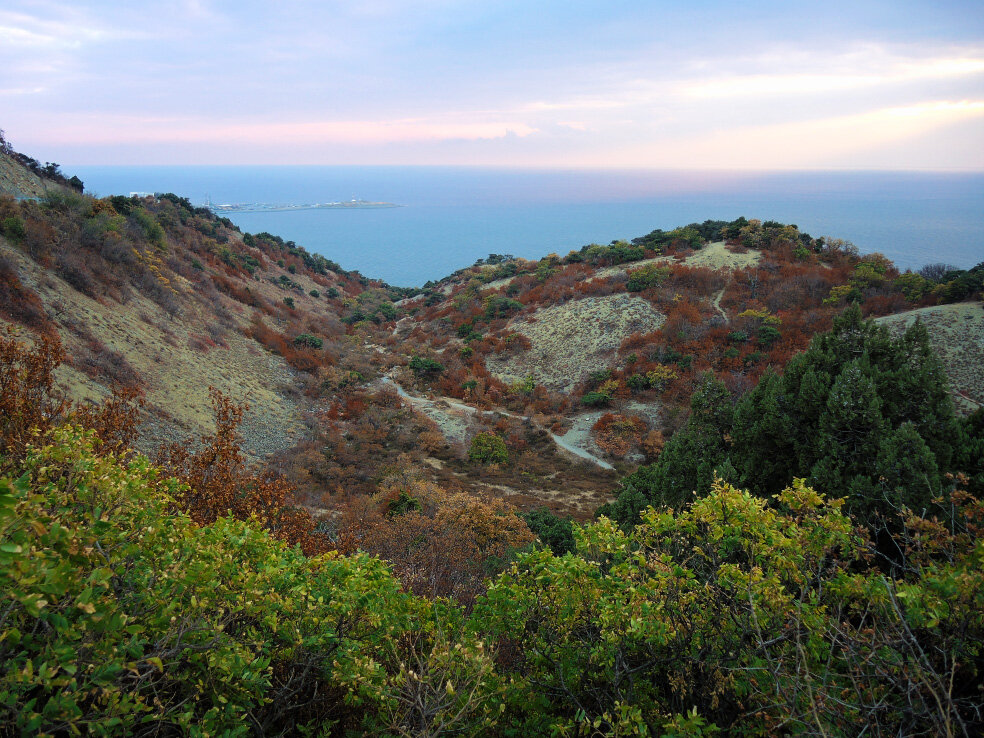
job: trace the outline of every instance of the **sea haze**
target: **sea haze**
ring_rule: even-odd
[[[902,268],[916,268],[935,261],[966,268],[984,261],[984,174],[860,172],[735,173],[662,171],[534,170],[437,167],[320,167],[66,166],[85,181],[86,191],[99,195],[139,192],[174,192],[200,205],[209,197],[213,203],[315,203],[354,199],[393,202],[403,207],[388,209],[307,210],[294,212],[229,213],[229,217],[245,232],[270,231],[335,261],[345,268],[401,286],[415,286],[440,278],[493,252],[535,259],[552,252],[563,254],[592,242],[605,243],[707,219],[729,220],[741,216],[792,223],[814,236],[824,235],[853,241],[863,253],[881,251]]]

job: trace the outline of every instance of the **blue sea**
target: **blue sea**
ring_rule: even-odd
[[[607,243],[706,219],[730,220],[740,216],[797,224],[805,232],[850,240],[864,253],[882,252],[902,268],[917,268],[927,263],[944,262],[966,269],[984,260],[984,174],[853,172],[739,173],[668,171],[529,170],[455,167],[66,166],[85,182],[86,191],[100,196],[134,192],[174,192],[200,205],[210,198],[213,203],[313,203],[357,199],[397,203],[399,208],[236,213],[229,216],[244,232],[272,232],[338,262],[343,267],[400,286],[420,286],[496,252],[534,259],[552,252],[562,254],[590,243]]]

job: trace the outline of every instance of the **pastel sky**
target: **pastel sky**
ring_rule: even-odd
[[[5,0],[0,8],[0,125],[16,148],[44,160],[70,164],[400,164],[761,169],[838,168],[984,170],[984,9],[980,1],[690,0],[683,2],[604,0],[374,0],[332,1],[176,0],[168,2],[98,2],[94,0]]]

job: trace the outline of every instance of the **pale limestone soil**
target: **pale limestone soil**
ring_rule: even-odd
[[[722,269],[732,270],[746,268],[757,265],[761,260],[763,254],[758,250],[750,249],[743,253],[737,253],[728,249],[724,241],[709,244],[689,256],[684,261],[684,265],[692,267],[706,267],[717,270]]]
[[[724,241],[708,244],[681,260],[677,257],[669,256],[662,256],[601,269],[596,272],[592,279],[603,279],[620,275],[651,264],[677,262],[690,267],[705,267],[717,270],[727,269],[732,270],[746,268],[756,265],[761,261],[762,255],[761,251],[750,249],[743,253],[736,253],[729,250]]]
[[[499,415],[526,420],[524,416],[501,409],[491,411],[481,410],[447,397],[431,399],[411,394],[389,376],[382,378],[381,382],[386,385],[395,387],[399,395],[434,422],[449,442],[464,444],[482,427],[474,423],[473,419],[479,416],[494,416]],[[573,459],[587,461],[609,471],[613,466],[599,456],[600,452],[594,444],[590,436],[590,428],[603,413],[590,413],[575,420],[575,427],[579,428],[588,422],[586,431],[573,429],[563,436],[555,434],[546,428],[542,428],[560,449],[565,450]]]
[[[554,391],[569,392],[590,374],[604,369],[610,365],[613,356],[625,338],[635,332],[645,333],[655,331],[663,325],[666,318],[643,298],[622,293],[601,297],[590,297],[544,308],[511,321],[506,330],[521,333],[531,341],[531,349],[512,355],[500,355],[487,358],[486,365],[489,371],[504,381],[511,382],[532,374],[536,383]]]
[[[760,250],[749,249],[744,253],[737,253],[730,251],[723,241],[711,243],[682,259],[672,256],[662,256],[599,269],[590,277],[591,281],[613,277],[626,274],[630,271],[654,264],[676,262],[689,266],[701,266],[713,269],[727,269],[731,270],[745,268],[758,264],[763,256]],[[496,290],[507,286],[515,280],[515,276],[492,281],[482,286],[482,290]],[[446,293],[451,293],[449,288]]]
[[[0,193],[10,194],[16,197],[27,198],[41,198],[50,190],[65,189],[54,183],[48,182],[14,161],[4,154],[0,154]]]
[[[974,302],[970,303],[959,303],[922,308],[895,315],[881,317],[876,320],[887,326],[894,332],[901,332],[918,318],[927,328],[932,346],[939,356],[950,382],[956,406],[964,412],[971,412],[984,404],[984,303]]]
[[[85,341],[78,333],[87,332],[110,350],[120,353],[144,382],[147,402],[139,447],[150,452],[161,443],[196,438],[214,429],[208,391],[211,385],[250,407],[241,427],[246,453],[255,459],[290,446],[304,430],[301,407],[292,388],[299,383],[295,372],[279,357],[270,354],[239,332],[246,315],[233,313],[235,306],[230,302],[230,319],[235,324],[224,331],[221,345],[204,350],[194,345],[207,336],[211,316],[200,314],[193,301],[183,301],[181,314],[171,318],[156,304],[135,292],[123,306],[110,300],[96,301],[71,288],[52,272],[44,269],[6,243],[0,243],[0,252],[16,266],[21,281],[37,292],[56,324],[68,355],[83,355]],[[58,382],[72,400],[98,400],[108,395],[109,376],[93,378],[65,364],[57,372]]]

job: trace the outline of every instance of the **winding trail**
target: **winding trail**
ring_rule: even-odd
[[[381,382],[394,387],[400,397],[405,399],[413,405],[428,408],[439,413],[443,412],[441,405],[446,405],[472,415],[481,415],[488,416],[501,415],[531,422],[546,433],[558,447],[581,459],[586,460],[606,470],[614,470],[613,466],[606,461],[573,444],[534,421],[530,417],[517,414],[504,410],[481,410],[450,398],[444,397],[434,400],[410,394],[398,383],[389,376],[383,376]]]
[[[712,302],[713,307],[719,312],[724,319],[726,323],[730,323],[730,320],[727,314],[721,306],[721,301],[730,282],[730,280],[717,294]]]

